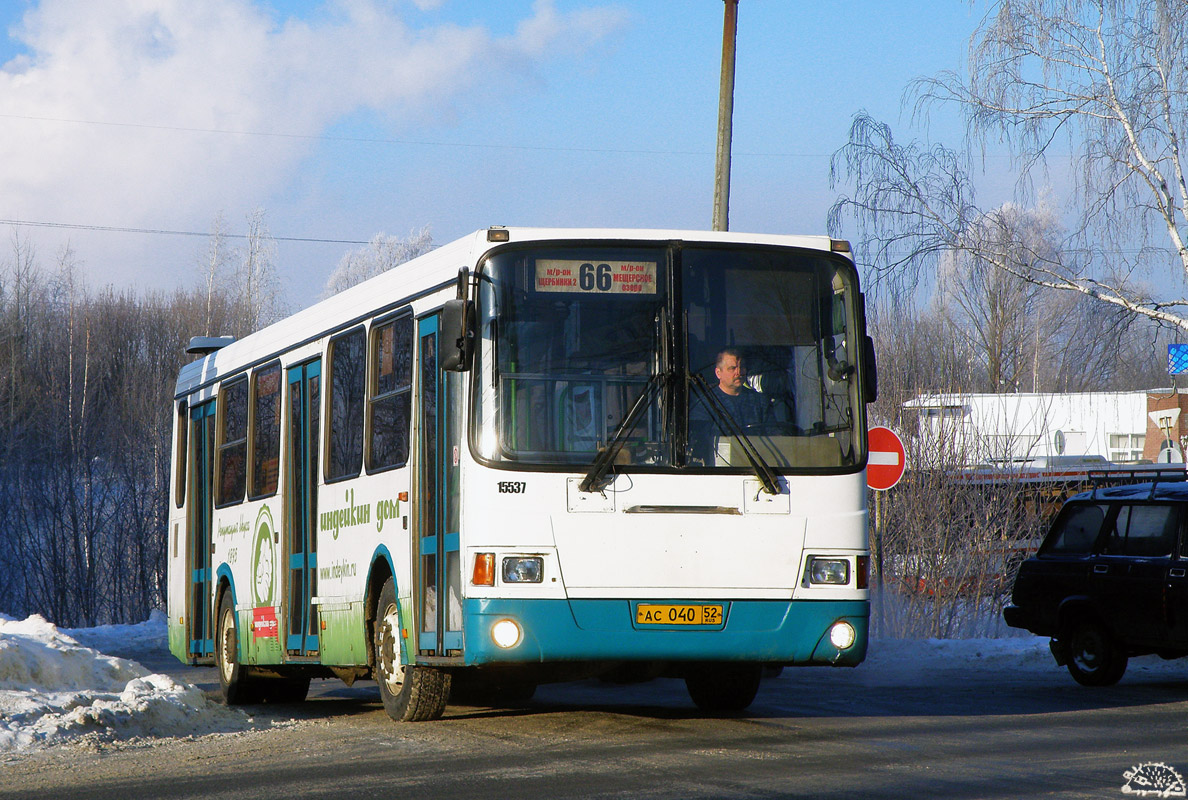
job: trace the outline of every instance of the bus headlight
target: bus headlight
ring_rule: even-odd
[[[826,558],[810,556],[808,564],[809,583],[818,584],[845,585],[849,583],[849,560],[842,558]]]
[[[539,557],[505,557],[502,561],[502,579],[504,583],[541,583],[543,578],[543,559]]]
[[[521,640],[522,636],[522,632],[519,625],[513,620],[509,619],[501,619],[493,624],[491,630],[491,636],[496,645],[504,649],[509,649],[516,646]]]
[[[838,621],[830,628],[829,635],[831,644],[839,650],[844,650],[852,646],[856,640],[856,632],[852,625],[845,621]]]

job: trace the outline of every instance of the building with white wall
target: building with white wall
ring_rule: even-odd
[[[1036,393],[1002,394],[947,394],[923,395],[904,404],[905,420],[924,441],[948,442],[968,467],[983,464],[1015,464],[1039,467],[1108,461],[1122,464],[1154,461],[1166,436],[1156,427],[1150,414],[1154,407],[1188,405],[1188,396],[1169,388],[1146,391],[1054,394]],[[1172,432],[1172,442],[1181,440],[1178,430]]]

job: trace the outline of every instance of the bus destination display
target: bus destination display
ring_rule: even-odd
[[[589,261],[565,259],[538,259],[535,264],[535,288],[537,292],[583,293],[594,294],[657,294],[657,262],[621,261]]]

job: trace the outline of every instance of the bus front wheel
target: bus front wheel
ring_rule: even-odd
[[[685,676],[686,686],[692,700],[701,710],[711,713],[739,713],[749,707],[757,695],[762,675],[762,666],[758,664],[740,663],[703,664]]]
[[[380,592],[374,627],[374,672],[386,712],[395,721],[420,721],[438,719],[445,709],[450,690],[450,674],[437,669],[405,663],[402,629],[393,578],[388,578]]]

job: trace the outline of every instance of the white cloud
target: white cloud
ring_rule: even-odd
[[[136,227],[205,229],[217,210],[253,205],[289,180],[315,146],[314,138],[351,113],[368,109],[391,123],[390,136],[415,123],[449,114],[453,104],[480,84],[535,68],[556,53],[587,47],[622,21],[616,12],[593,9],[564,14],[542,0],[511,36],[498,37],[482,26],[411,27],[394,4],[371,0],[341,0],[319,19],[278,21],[268,8],[248,0],[111,0],[101,3],[43,0],[30,8],[12,33],[26,53],[0,69],[0,218]],[[120,282],[136,277],[105,268],[100,280]],[[96,253],[83,251],[81,259],[97,270]],[[418,7],[432,9],[435,0],[414,0]]]

